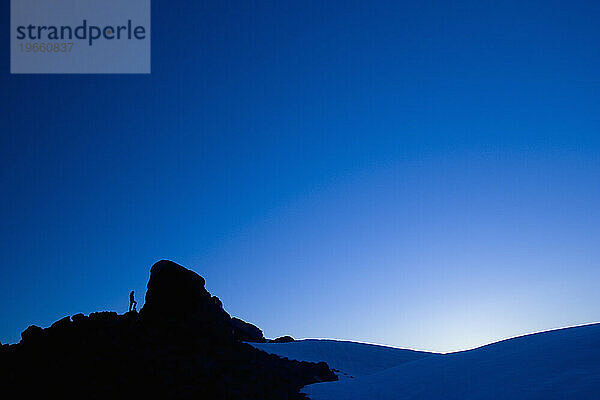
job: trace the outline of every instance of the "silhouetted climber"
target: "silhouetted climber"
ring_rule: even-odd
[[[130,296],[130,300],[129,311],[132,311],[132,308],[135,312],[136,310],[137,302],[135,301],[134,296],[134,291],[131,291]]]

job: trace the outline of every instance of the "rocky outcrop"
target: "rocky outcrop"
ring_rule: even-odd
[[[287,335],[286,336],[282,336],[275,339],[269,340],[269,343],[286,343],[293,342],[296,340],[292,337]]]
[[[29,342],[34,341],[40,337],[41,337],[42,333],[43,333],[43,329],[37,326],[33,325],[30,325],[26,330],[21,333],[22,343],[26,343]]]
[[[147,290],[145,298],[145,304],[141,312],[156,317],[182,317],[192,315],[201,312],[205,305],[210,302],[211,295],[205,288],[205,281],[203,277],[188,269],[171,261],[163,260],[154,264],[150,271],[150,278],[147,285]]]
[[[45,329],[31,326],[22,333],[22,341],[16,345],[4,346],[0,354],[0,392],[3,398],[69,398],[75,395],[79,398],[100,399],[140,398],[161,399],[300,399],[299,388],[310,383],[337,379],[327,364],[292,361],[268,354],[240,341],[234,326],[243,326],[238,322],[233,322],[216,297],[211,296],[204,286],[204,278],[172,262],[162,261],[152,267],[145,304],[139,315],[135,310],[122,315],[111,312],[92,313],[88,316],[81,314],[63,318]]]
[[[266,341],[262,331],[254,325],[246,322],[240,319],[233,317],[231,321],[233,329],[234,337],[235,339],[240,341],[260,343],[265,343]]]
[[[224,310],[221,302],[216,296],[212,296],[205,288],[205,279],[198,274],[171,261],[162,260],[152,266],[146,292],[145,303],[140,313],[141,318],[151,323],[183,325],[185,327],[193,327],[199,335],[215,341],[227,342],[233,340],[233,329],[230,315]]]

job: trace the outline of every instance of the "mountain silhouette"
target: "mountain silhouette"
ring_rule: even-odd
[[[221,301],[206,290],[204,279],[196,273],[170,261],[160,261],[152,266],[146,294],[146,301],[139,313],[132,311],[122,315],[112,312],[99,312],[88,315],[78,314],[61,319],[45,329],[32,325],[22,333],[22,340],[17,344],[0,346],[0,392],[3,398],[61,398],[110,399],[130,398],[191,399],[301,399],[300,387],[313,383],[338,379],[326,363],[300,362],[265,353],[242,341],[265,342],[262,331],[253,325],[231,317],[223,308]]]

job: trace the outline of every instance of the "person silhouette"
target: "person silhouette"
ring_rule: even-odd
[[[130,300],[129,311],[132,311],[132,308],[135,312],[136,310],[137,302],[135,301],[134,296],[134,291],[131,291],[130,294]]]

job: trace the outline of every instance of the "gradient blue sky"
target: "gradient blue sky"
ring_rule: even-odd
[[[230,313],[261,326],[267,336],[332,337],[438,351],[458,350],[528,332],[600,320],[600,152],[600,3],[596,1],[304,1],[292,2],[224,1],[171,2],[154,0],[152,28],[152,76],[55,75],[17,76],[9,75],[9,4],[2,4],[0,76],[1,169],[0,224],[0,341],[13,343],[30,323],[46,326],[65,315],[109,309],[126,312],[130,289],[142,300],[151,264],[160,259],[169,258],[199,272]]]

